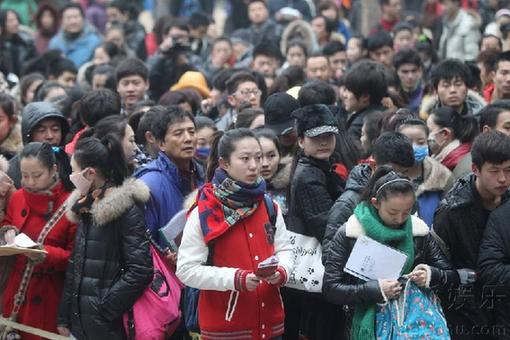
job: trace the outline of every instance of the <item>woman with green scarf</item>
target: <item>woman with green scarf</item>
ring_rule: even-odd
[[[335,235],[325,263],[325,273],[323,285],[323,293],[330,302],[343,305],[348,314],[347,327],[348,338],[355,340],[370,340],[376,338],[376,321],[377,305],[399,297],[404,288],[399,281],[383,279],[364,281],[344,272],[344,268],[358,237],[364,235],[378,242],[399,250],[408,256],[402,272],[419,287],[425,287],[437,290],[444,290],[451,286],[458,284],[458,275],[444,255],[425,222],[411,214],[415,203],[414,187],[411,181],[399,175],[389,166],[382,166],[377,169],[370,180],[361,202],[355,209],[354,213]]]

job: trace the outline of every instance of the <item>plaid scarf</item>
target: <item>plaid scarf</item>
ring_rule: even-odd
[[[266,185],[264,180],[260,177],[255,184],[248,184],[231,179],[224,170],[218,168],[211,182],[204,185],[199,192],[197,202],[201,227],[206,243],[210,242],[220,236],[242,219],[247,218],[255,212],[264,196]]]

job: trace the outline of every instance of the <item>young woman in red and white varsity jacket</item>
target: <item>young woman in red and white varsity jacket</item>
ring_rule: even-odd
[[[230,339],[234,340],[255,339],[279,339],[284,331],[284,312],[279,289],[286,282],[293,265],[293,256],[282,214],[276,203],[272,202],[277,214],[275,226],[271,224],[270,213],[264,198],[265,182],[260,176],[262,153],[260,143],[249,129],[236,129],[218,135],[212,149],[217,156],[211,154],[211,159],[218,158],[217,162],[209,162],[208,181],[199,191],[195,205],[188,217],[178,254],[177,275],[185,285],[200,289],[198,313],[201,336],[203,340]],[[278,258],[278,265],[274,273],[256,274],[259,263],[274,255]]]

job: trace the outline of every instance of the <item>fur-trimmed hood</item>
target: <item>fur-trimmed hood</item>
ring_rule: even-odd
[[[8,136],[2,143],[0,146],[0,151],[11,155],[9,156],[11,157],[18,153],[23,149],[23,145],[21,133],[21,123],[16,123],[13,127]]]
[[[0,171],[7,173],[9,169],[9,162],[4,156],[0,155]]]
[[[279,169],[271,180],[269,184],[276,190],[282,190],[287,188],[290,184],[290,177],[292,166],[293,156],[286,156],[280,160]]]
[[[482,108],[486,106],[486,103],[483,97],[476,92],[469,89],[466,97],[465,104],[467,111],[475,116],[478,116],[479,112]],[[431,95],[423,99],[422,104],[420,110],[420,118],[426,120],[430,114],[432,110],[440,106],[439,99],[437,95]]]
[[[303,20],[294,20],[286,26],[283,32],[280,45],[280,49],[283,55],[286,55],[289,43],[293,40],[297,40],[302,42],[307,48],[308,56],[319,49],[316,37],[311,24]]]
[[[360,236],[366,235],[365,231],[362,225],[357,218],[353,213],[346,223],[346,236],[350,238],[354,238],[356,239]],[[413,237],[417,237],[424,236],[428,235],[429,231],[429,228],[425,222],[419,218],[411,214],[412,222],[412,227]]]
[[[443,165],[437,161],[429,157],[426,157],[423,163],[424,171],[424,182],[418,186],[416,192],[416,196],[419,196],[423,193],[429,191],[442,191],[446,193],[451,187],[453,184],[453,177],[451,171]]]
[[[150,197],[150,191],[143,181],[132,178],[127,178],[121,186],[110,188],[107,192],[104,198],[93,203],[91,213],[94,224],[98,226],[103,226],[117,219],[135,204],[142,204],[147,202]],[[76,189],[70,196],[67,202],[67,210],[66,214],[69,220],[73,222],[78,222],[79,218],[71,209],[80,197],[80,193]]]

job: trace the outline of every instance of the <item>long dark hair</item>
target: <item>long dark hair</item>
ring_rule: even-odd
[[[20,155],[20,159],[32,157],[36,159],[44,166],[50,169],[55,165],[57,165],[59,178],[62,182],[66,191],[72,191],[74,187],[69,178],[72,171],[70,164],[70,161],[65,151],[59,147],[52,146],[48,143],[42,142],[33,142],[25,145]]]
[[[78,165],[83,169],[90,167],[94,168],[99,171],[106,181],[110,182],[117,186],[121,185],[126,178],[130,176],[131,173],[123,151],[122,145],[118,138],[113,133],[109,133],[99,138],[95,137],[88,137],[79,139],[75,149],[74,158]]]
[[[223,132],[224,131],[219,131],[214,134],[211,146],[211,150],[207,164],[208,164],[206,172],[206,182],[210,182],[214,176],[215,171],[219,165],[219,158],[230,159],[231,154],[234,152],[237,142],[246,138],[253,138],[258,140],[254,133],[250,130],[246,128],[239,128]]]

